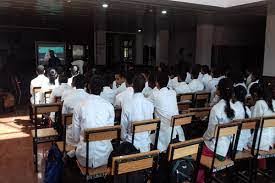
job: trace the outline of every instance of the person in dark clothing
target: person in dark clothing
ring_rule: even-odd
[[[52,50],[49,51],[50,54],[49,65],[48,64],[49,68],[56,69],[60,66],[61,66],[61,62],[59,58],[56,57],[54,51]]]

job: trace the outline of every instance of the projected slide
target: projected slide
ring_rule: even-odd
[[[48,65],[48,60],[49,62],[50,56],[49,51],[52,50],[54,51],[56,57],[58,57],[63,65],[65,64],[65,45],[64,43],[60,43],[42,42],[36,42],[36,47],[37,63],[40,65]]]

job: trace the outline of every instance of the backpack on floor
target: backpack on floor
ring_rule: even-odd
[[[174,183],[183,182],[188,181],[188,182],[192,180],[193,175],[194,171],[194,161],[191,156],[189,157],[182,158],[175,161],[172,165],[171,175],[170,175],[172,179],[171,182]]]
[[[48,155],[46,162],[45,172],[44,179],[44,183],[58,183],[62,182],[62,177],[64,165],[63,158],[62,160],[63,155],[62,154],[58,148],[56,144],[53,144],[50,149]]]

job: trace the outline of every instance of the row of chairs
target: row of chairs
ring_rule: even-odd
[[[182,111],[187,110],[190,108],[201,108],[208,107],[209,105],[211,93],[207,92],[199,92],[195,93],[191,93],[179,94],[177,95],[177,99],[179,111]]]

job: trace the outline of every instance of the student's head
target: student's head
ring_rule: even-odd
[[[192,69],[191,73],[192,79],[197,79],[199,75],[201,68],[200,70],[200,65],[195,65]]]
[[[243,86],[240,85],[234,88],[235,100],[236,98],[236,100],[241,102],[243,105],[245,112],[245,118],[248,118],[248,116],[245,105],[246,98],[247,92],[246,88]]]
[[[210,72],[208,65],[203,65],[201,68],[201,73],[204,74],[209,74]]]
[[[84,76],[85,75],[78,74],[80,75],[78,75],[74,77],[73,76],[72,85],[74,87],[76,87],[76,89],[84,89],[85,88],[86,80]]]
[[[149,70],[145,70],[142,74],[143,74],[147,82],[149,79],[150,74],[151,74]]]
[[[163,72],[158,72],[156,75],[156,86],[160,89],[166,87],[167,87],[168,81],[169,81],[168,74],[169,73]]]
[[[273,102],[273,94],[272,90],[271,83],[265,83],[264,86],[264,95],[263,97],[269,108],[273,113],[274,111],[273,104],[272,100]]]
[[[43,65],[39,65],[36,70],[37,74],[40,75],[44,74],[45,73],[45,69]]]
[[[153,89],[154,87],[155,89],[156,83],[156,74],[154,73],[152,73],[149,75],[148,82],[149,87]]]
[[[243,73],[239,71],[237,71],[232,74],[233,82],[236,84],[240,83],[244,83],[245,77]]]
[[[126,83],[127,87],[131,87],[133,84],[134,73],[132,72],[127,72],[126,75]]]
[[[115,76],[115,80],[118,85],[120,85],[125,82],[126,78],[124,77],[126,77],[124,72],[118,72],[120,73],[116,73]]]
[[[68,82],[68,76],[67,78],[66,74],[63,74],[59,75],[58,81],[59,79],[59,84],[66,83]]]
[[[51,58],[55,57],[55,52],[53,50],[49,50],[49,53]]]
[[[187,74],[186,72],[180,72],[182,73],[178,74],[178,81],[180,82],[184,82],[186,80]]]
[[[57,74],[59,75],[63,73],[64,73],[64,68],[62,66],[58,66],[56,69]]]
[[[90,94],[99,95],[100,95],[101,92],[105,84],[104,81],[101,76],[97,75],[95,75],[91,77],[89,84],[89,88]]]
[[[72,76],[74,76],[78,74],[79,74],[79,67],[75,65],[74,64],[71,68],[71,72]]]
[[[55,69],[51,69],[49,72],[49,77],[48,75],[50,84],[55,85],[55,81],[57,77],[57,73],[56,73]]]
[[[221,72],[219,68],[217,67],[212,68],[212,72],[211,70],[212,76],[214,78],[219,78],[221,76]]]
[[[145,79],[143,75],[142,74],[138,74],[134,76],[133,81],[133,88],[135,93],[141,93],[143,90],[144,89],[146,80]]]
[[[235,113],[233,109],[230,106],[230,102],[233,98],[234,90],[233,86],[233,82],[229,79],[228,78],[224,78],[223,80],[222,78],[218,84],[217,91],[218,89],[219,97],[224,100],[225,100],[226,104],[225,108],[225,112],[227,116],[229,119],[233,119],[235,117]]]
[[[264,88],[262,84],[260,83],[257,83],[253,84],[250,88],[249,93],[251,94],[251,98],[252,97],[254,102],[257,102],[255,101],[263,99],[264,93]]]
[[[254,82],[260,79],[261,75],[259,70],[254,70],[252,73],[252,79],[251,77],[252,81],[253,82]]]
[[[224,76],[226,76],[228,78],[232,78],[232,67],[228,65],[223,68],[223,72]]]

